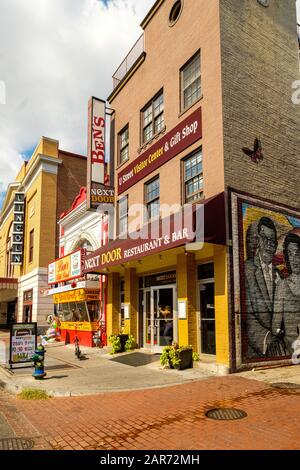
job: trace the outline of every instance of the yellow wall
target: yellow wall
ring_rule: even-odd
[[[39,143],[34,151],[34,152],[26,167],[26,174],[30,170],[39,154],[48,156],[56,158],[58,158],[58,148],[59,144],[58,141],[51,139],[43,137]]]
[[[216,345],[217,355],[216,363],[230,366],[229,338],[229,324],[228,293],[227,270],[227,255],[225,247],[215,246],[214,253],[215,284],[215,304],[216,326]]]
[[[49,263],[55,258],[56,214],[57,202],[57,175],[44,172],[40,172],[36,177],[33,173],[33,179],[28,189],[25,193],[26,207],[25,213],[24,236],[24,263],[21,271],[19,266],[15,266],[13,275],[17,278],[30,272],[39,267],[47,267]],[[32,157],[27,165],[23,165],[17,176],[16,180],[22,185],[24,179],[28,174],[39,154],[58,158],[58,142],[52,139],[42,138]],[[13,203],[8,216],[0,226],[0,277],[6,277],[6,243],[13,218]],[[29,263],[29,252],[30,232],[34,229],[34,241],[33,262]],[[11,197],[2,210],[3,215],[14,199],[14,192],[11,192]]]
[[[119,333],[119,318],[120,296],[120,278],[118,273],[113,273],[108,275],[108,282],[107,305],[107,333],[108,339],[110,335]]]
[[[194,351],[198,351],[198,333],[197,310],[197,279],[195,259],[195,253],[183,253],[177,256],[177,288],[178,300],[186,300],[187,304],[187,320],[178,319],[178,337],[180,346],[185,346],[189,345],[193,346]]]
[[[11,212],[6,220],[3,224],[0,229],[0,277],[6,277],[7,275],[7,264],[6,247],[6,243],[13,220],[13,213],[11,210]],[[20,267],[18,266],[14,266],[13,275],[13,277],[18,278],[20,275]]]
[[[26,174],[26,164],[25,161],[21,168],[16,178],[16,182],[22,182]]]
[[[209,246],[213,248],[213,259],[205,259],[205,262],[213,262],[215,274],[215,308],[216,330],[216,364],[229,366],[230,361],[229,344],[228,290],[227,279],[227,256],[225,247],[214,245],[216,246]],[[193,265],[192,255],[178,255],[177,274],[178,299],[187,299],[187,320],[178,320],[178,333],[180,345],[192,345],[195,351],[199,350],[198,338],[200,331],[200,327],[196,312],[200,309],[197,300],[198,293],[197,290],[199,288],[196,279],[196,264]],[[202,250],[197,253],[198,260]]]

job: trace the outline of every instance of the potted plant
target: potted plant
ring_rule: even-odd
[[[127,334],[120,334],[116,335],[111,335],[109,338],[109,340],[112,346],[112,354],[121,353],[126,351],[125,346],[129,338],[129,335]]]
[[[167,346],[164,348],[160,358],[160,363],[164,366],[173,369],[183,370],[189,368],[193,368],[193,350],[191,346],[185,346],[179,347],[176,343],[171,346]]]
[[[136,343],[135,339],[133,335],[129,335],[127,341],[126,339],[125,347],[125,351],[128,352],[134,350],[136,347]]]

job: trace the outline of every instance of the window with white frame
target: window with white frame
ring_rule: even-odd
[[[122,164],[128,160],[129,160],[129,126],[127,125],[119,134],[119,146],[120,150],[119,155],[119,164]]]
[[[160,186],[159,177],[156,177],[156,178],[145,184],[145,202],[147,210],[147,214],[148,220],[151,220],[155,218],[159,217],[160,209]]]
[[[201,149],[195,153],[187,158],[183,161],[184,175],[184,183],[185,199],[185,203],[191,203],[203,197],[203,179],[202,156],[202,149]]]
[[[163,90],[142,110],[142,144],[144,144],[151,140],[153,136],[160,132],[164,127],[164,101]]]
[[[119,201],[119,235],[123,235],[127,233],[128,229],[128,196],[123,196]]]
[[[201,96],[201,66],[200,51],[198,51],[193,57],[181,70],[181,106],[183,111],[187,109],[193,105]]]

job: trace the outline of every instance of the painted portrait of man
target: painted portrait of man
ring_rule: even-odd
[[[276,226],[270,217],[263,217],[258,221],[256,233],[252,232],[252,236],[248,237],[247,242],[251,244],[251,250],[246,250],[252,252],[253,256],[247,259],[245,263],[246,308],[247,318],[247,332],[248,358],[262,358],[267,356],[274,357],[282,354],[280,347],[280,342],[277,335],[273,335],[272,328],[272,322],[274,310],[274,300],[276,285],[280,278],[279,273],[273,263],[278,244]],[[252,249],[254,245],[256,249]]]

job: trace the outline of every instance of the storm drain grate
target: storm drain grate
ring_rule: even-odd
[[[276,383],[273,383],[272,386],[274,388],[282,389],[293,390],[300,390],[300,386],[299,384],[284,382],[280,382]]]
[[[32,439],[20,438],[6,438],[4,439],[0,439],[0,450],[29,450],[33,448],[34,446],[34,442]]]
[[[229,408],[216,408],[218,409],[213,409],[206,412],[206,417],[210,419],[219,420],[235,420],[242,419],[247,417],[247,413],[245,411],[237,409]]]

